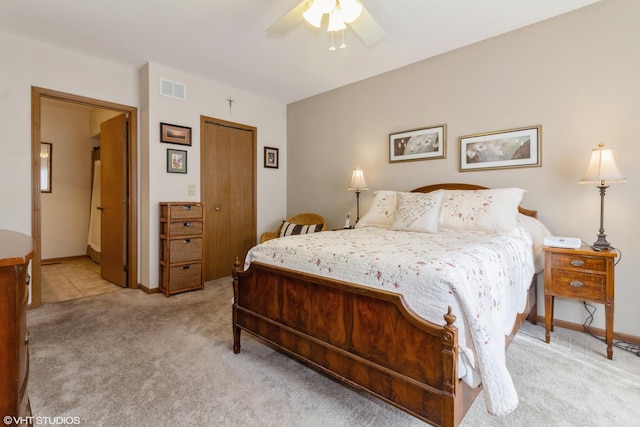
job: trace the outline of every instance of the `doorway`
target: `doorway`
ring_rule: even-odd
[[[41,116],[41,99],[50,99],[118,112],[124,114],[128,119],[126,126],[126,200],[126,226],[128,230],[126,238],[126,264],[128,268],[125,273],[128,287],[138,288],[137,277],[137,108],[37,87],[32,87],[31,95],[32,113],[32,237],[35,243],[35,254],[32,262],[31,287],[31,307],[35,308],[41,306],[41,248],[42,244],[41,223],[40,166]]]
[[[204,280],[211,280],[231,275],[236,256],[242,261],[250,248],[256,244],[257,192],[257,128],[202,116],[201,121],[201,183],[202,199],[205,210],[205,253]]]

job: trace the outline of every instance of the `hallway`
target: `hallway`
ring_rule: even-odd
[[[89,256],[58,260],[50,262],[43,261],[41,268],[42,276],[42,304],[64,301],[116,291],[122,289],[118,286],[101,278],[100,271],[100,265],[96,263]]]

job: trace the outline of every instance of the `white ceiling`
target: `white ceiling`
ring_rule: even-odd
[[[0,29],[5,31],[138,68],[149,62],[179,70],[284,103],[289,103],[388,71],[594,3],[601,0],[360,0],[386,33],[385,39],[373,46],[365,47],[352,30],[345,31],[347,48],[329,52],[330,40],[325,28],[316,29],[303,22],[283,37],[268,36],[265,29],[298,4],[300,0],[1,0],[0,5]]]

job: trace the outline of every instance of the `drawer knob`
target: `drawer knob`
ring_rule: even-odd
[[[578,280],[573,280],[569,283],[571,287],[578,288],[585,286],[584,285],[584,283]]]
[[[191,241],[191,239],[184,239],[185,244],[186,243],[190,243]]]
[[[191,223],[189,222],[184,222],[183,225],[185,227],[190,227],[191,225]]]
[[[191,268],[189,267],[191,266],[187,265],[182,267],[184,269],[182,270],[187,270]]]
[[[187,211],[191,210],[191,206],[187,205],[183,205],[182,207],[183,211]]]
[[[570,264],[575,267],[581,267],[585,264],[583,260],[578,259],[574,259],[570,261]]]

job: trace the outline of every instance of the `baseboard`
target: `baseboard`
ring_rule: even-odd
[[[159,293],[159,288],[149,288],[141,284],[139,284],[139,289],[140,289],[146,293],[149,294],[154,294]]]
[[[581,332],[585,332],[584,325],[557,319],[554,319],[553,322],[554,326]],[[618,341],[620,340],[631,343],[635,344],[640,345],[640,337],[626,334],[619,333],[614,331],[614,341]],[[605,337],[605,330],[600,328],[590,327],[589,329],[593,335],[603,338]],[[545,315],[538,315],[537,319],[539,325],[545,326]]]
[[[41,261],[41,265],[47,265],[59,263],[66,261],[71,261],[83,259],[87,258],[91,258],[89,256],[85,254],[86,255],[81,255],[65,257],[58,258],[42,259]]]

